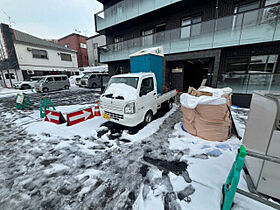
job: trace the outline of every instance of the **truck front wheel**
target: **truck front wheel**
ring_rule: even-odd
[[[152,111],[148,111],[145,116],[144,120],[143,124],[144,122],[144,125],[146,125],[150,123],[152,121],[153,115]]]

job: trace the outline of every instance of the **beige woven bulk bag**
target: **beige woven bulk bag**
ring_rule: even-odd
[[[181,109],[183,117],[183,128],[189,133],[195,136],[197,136],[206,140],[213,141],[224,141],[231,137],[231,130],[232,124],[230,112],[231,100],[231,93],[220,96],[226,99],[226,103],[214,105],[215,104],[198,104],[194,109],[186,108],[182,104]]]

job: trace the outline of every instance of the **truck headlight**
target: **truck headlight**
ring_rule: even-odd
[[[135,112],[135,103],[133,102],[131,103],[126,104],[125,108],[124,109],[124,113],[127,114],[134,114]]]

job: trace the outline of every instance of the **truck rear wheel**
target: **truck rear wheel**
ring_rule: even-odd
[[[143,124],[145,125],[149,124],[152,120],[153,119],[153,115],[152,111],[148,111],[145,116]]]

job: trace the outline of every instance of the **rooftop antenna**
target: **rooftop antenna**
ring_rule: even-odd
[[[16,24],[15,23],[15,21],[12,21],[12,17],[7,14],[4,10],[0,8],[1,11],[8,17],[9,21],[9,26],[12,27],[12,23]]]

